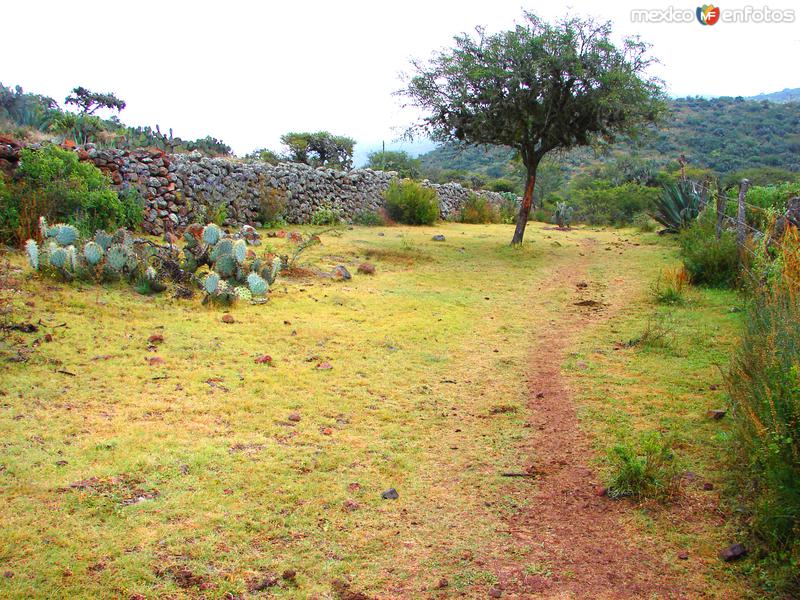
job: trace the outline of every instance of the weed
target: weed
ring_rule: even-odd
[[[658,316],[647,319],[644,329],[640,335],[628,341],[626,347],[635,347],[651,349],[656,348],[669,348],[672,329],[663,317]]]
[[[682,268],[674,269],[663,269],[656,281],[651,288],[651,295],[658,304],[676,305],[684,303],[684,295],[689,282],[689,277],[686,271]]]
[[[628,442],[615,445],[608,455],[613,470],[608,485],[608,495],[613,498],[630,497],[638,500],[653,499],[662,501],[670,498],[677,492],[679,479],[674,455],[670,447],[658,432],[646,432],[634,443]]]

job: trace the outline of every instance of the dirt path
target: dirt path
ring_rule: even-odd
[[[559,269],[551,281],[561,281],[576,287],[553,325],[540,333],[533,348],[529,381],[529,421],[532,434],[526,445],[537,479],[528,507],[510,519],[509,529],[518,547],[524,548],[525,560],[496,566],[503,598],[680,598],[697,595],[688,591],[663,562],[656,549],[627,539],[623,520],[630,515],[631,505],[599,495],[599,480],[590,467],[592,454],[589,440],[579,427],[575,406],[561,374],[561,367],[574,340],[584,328],[597,321],[610,318],[625,306],[617,300],[603,306],[577,306],[576,303],[596,297],[591,285],[584,285],[589,257]]]

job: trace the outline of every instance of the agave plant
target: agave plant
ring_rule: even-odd
[[[676,233],[690,225],[699,215],[701,208],[701,197],[689,183],[679,183],[665,186],[661,195],[656,201],[655,211],[650,215],[657,221],[664,226],[667,232]]]
[[[562,229],[570,227],[573,208],[565,203],[567,202],[558,202],[555,211],[555,217],[558,227]]]

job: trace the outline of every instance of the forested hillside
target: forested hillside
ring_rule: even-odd
[[[707,168],[722,176],[748,168],[774,167],[800,172],[800,102],[780,102],[798,90],[784,90],[773,95],[777,101],[723,97],[711,99],[697,98],[683,98],[672,101],[671,115],[662,127],[651,131],[637,142],[627,141],[598,152],[581,151],[557,158],[559,164],[569,172],[593,163],[605,162],[615,155],[636,155],[641,162],[663,167],[684,156],[692,167]],[[442,146],[420,157],[423,168],[434,179],[443,171],[450,176],[452,170],[479,174],[486,178],[518,178],[518,171],[512,162],[515,152],[504,148],[462,148]]]

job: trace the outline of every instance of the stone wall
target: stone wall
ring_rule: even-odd
[[[181,155],[169,155],[157,150],[136,150],[100,149],[90,144],[77,150],[81,159],[90,161],[108,174],[116,187],[136,186],[146,201],[144,229],[155,234],[163,233],[166,221],[170,229],[181,228],[207,215],[220,204],[225,207],[228,217],[226,224],[233,226],[258,223],[258,209],[261,197],[271,194],[279,194],[286,201],[286,220],[291,223],[307,223],[319,208],[336,209],[347,221],[363,210],[376,211],[383,205],[383,193],[397,173],[358,169],[345,172],[293,163],[268,164],[229,158],[208,158],[196,153]],[[471,191],[454,183],[442,185],[422,182],[438,192],[442,219],[458,212]],[[501,195],[493,192],[480,192],[492,202],[500,202]]]

